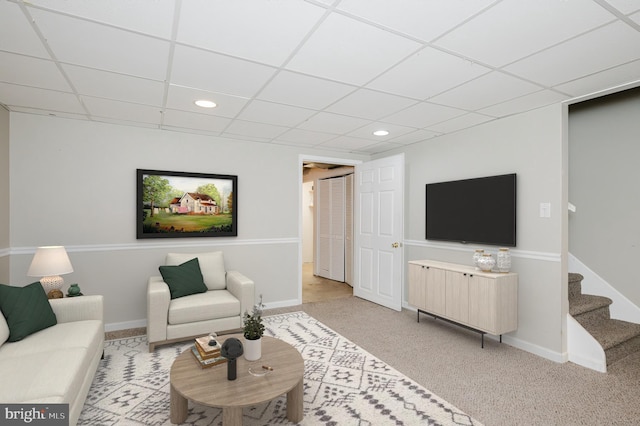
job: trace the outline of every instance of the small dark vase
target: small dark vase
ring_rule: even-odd
[[[243,346],[241,341],[236,338],[227,338],[221,347],[221,355],[228,359],[227,374],[228,380],[235,380],[237,377],[237,358],[243,354]]]

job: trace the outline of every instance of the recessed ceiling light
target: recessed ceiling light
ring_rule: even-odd
[[[195,103],[198,106],[204,108],[213,108],[217,106],[217,105],[215,102],[207,100],[196,100]]]
[[[373,135],[378,136],[385,136],[389,135],[389,131],[385,130],[378,130],[373,132]]]

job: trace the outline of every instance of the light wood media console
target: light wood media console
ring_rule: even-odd
[[[518,275],[514,273],[483,272],[470,266],[427,260],[408,261],[409,277],[408,302],[418,310],[418,321],[421,313],[445,320],[480,333],[482,338],[481,344],[484,348],[484,333],[500,336],[501,343],[502,334],[517,330],[517,298]]]

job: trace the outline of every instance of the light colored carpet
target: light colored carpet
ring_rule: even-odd
[[[419,425],[450,426],[461,425],[472,426],[481,424],[466,414],[310,316],[303,312],[294,312],[264,317],[265,334],[280,338],[294,346],[302,355],[305,362],[304,385],[304,419],[300,425]],[[101,362],[79,420],[79,425],[169,425],[169,370],[175,357],[192,346],[192,342],[180,343],[157,348],[154,353],[147,353],[146,337],[129,337],[105,343],[105,358]],[[243,425],[290,424],[286,419],[286,398],[282,396],[267,403],[243,409]],[[189,403],[189,416],[184,424],[222,426],[222,414],[220,409]],[[268,380],[263,377],[251,377],[247,371],[238,371],[239,376],[244,374],[254,380]],[[226,365],[212,367],[226,369]]]
[[[538,425],[640,425],[640,356],[629,357],[613,365],[605,375],[570,363],[556,363],[485,337],[485,348],[481,350],[479,334],[421,315],[420,323],[416,323],[416,313],[408,310],[397,312],[352,296],[352,298],[305,304],[290,309],[301,309],[409,377],[462,410],[487,426]]]
[[[484,349],[480,349],[480,338],[476,333],[421,315],[420,323],[416,323],[416,313],[408,310],[397,312],[355,297],[267,310],[264,315],[302,310],[344,336],[367,351],[487,426],[540,426],[615,425],[628,426],[640,424],[640,355],[630,356],[612,365],[607,374],[600,373],[569,363],[556,363],[487,338]]]

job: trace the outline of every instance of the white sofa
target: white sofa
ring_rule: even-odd
[[[226,271],[222,251],[203,253],[168,253],[164,265],[180,265],[197,257],[204,282],[207,288],[205,292],[172,299],[170,289],[161,276],[150,277],[148,281],[147,298],[147,332],[149,352],[153,352],[156,345],[182,341],[209,333],[236,330],[242,328],[242,317],[245,311],[251,311],[255,302],[254,282],[237,271]]]
[[[57,324],[34,333],[17,342],[8,342],[9,330],[5,317],[0,313],[0,403],[31,403],[35,404],[50,403],[69,403],[69,425],[76,424],[103,353],[104,342],[103,297],[98,295],[90,295],[71,298],[54,299],[48,300],[56,316]]]

